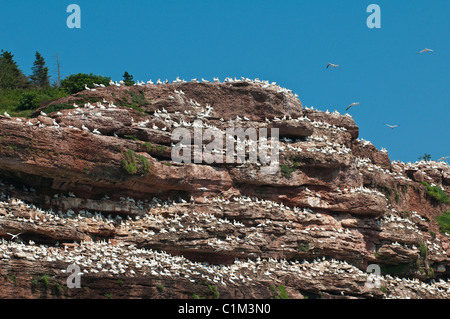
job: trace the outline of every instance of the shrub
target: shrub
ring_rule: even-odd
[[[94,83],[99,84],[103,84],[107,86],[111,80],[111,78],[98,75],[80,73],[78,74],[74,74],[67,77],[61,81],[61,87],[66,90],[71,94],[74,94],[85,90],[85,85],[91,88],[94,86]]]
[[[33,110],[37,109],[43,102],[45,102],[61,98],[67,96],[68,94],[65,90],[51,87],[40,89],[27,89],[29,90],[20,89],[0,90],[0,113],[7,111],[14,116],[30,116]]]
[[[28,91],[30,92],[26,92],[19,98],[18,103],[18,110],[32,110],[36,109],[40,106],[40,102],[41,102],[37,95],[38,94],[34,91]]]
[[[450,199],[448,195],[438,186],[432,186],[429,184],[425,182],[420,183],[426,187],[426,189],[427,195],[439,202],[447,204],[448,203],[450,203]]]
[[[447,233],[450,234],[450,211],[446,211],[443,215],[435,217],[440,227],[440,231],[443,233]]]

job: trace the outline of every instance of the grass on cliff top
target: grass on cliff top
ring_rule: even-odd
[[[38,109],[43,102],[55,100],[69,95],[64,89],[49,87],[50,88],[22,89],[8,89],[0,90],[0,114],[3,115],[5,111],[12,116],[21,117],[30,117],[35,110]]]
[[[440,231],[443,233],[445,233],[450,234],[450,211],[446,211],[443,215],[435,217],[440,227]]]
[[[448,195],[438,186],[432,186],[429,184],[425,182],[420,183],[426,187],[426,189],[427,195],[439,202],[446,204],[450,203],[450,199]]]

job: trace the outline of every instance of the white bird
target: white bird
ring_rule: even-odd
[[[48,115],[44,112],[42,111],[41,110],[40,115],[45,116],[46,116]]]
[[[425,49],[420,51],[420,52],[417,53],[420,54],[421,54],[425,52],[434,52],[434,50],[426,48]]]
[[[339,65],[331,63],[328,63],[327,66],[327,70],[330,66],[334,68],[335,68],[339,67],[340,69],[340,66]]]
[[[390,125],[385,123],[385,125],[391,128],[392,129],[393,129],[400,126],[398,125]]]
[[[89,128],[88,128],[84,125],[82,125],[82,129],[87,132],[90,132]]]
[[[359,102],[355,102],[353,103],[347,107],[346,111],[348,111],[351,107],[356,106],[361,104]]]
[[[94,134],[101,135],[101,133],[102,132],[98,131],[98,129],[94,129],[93,132]]]
[[[20,233],[15,235],[10,233],[6,233],[11,236],[12,236],[11,240],[13,240],[18,237],[18,236],[22,234],[23,233]]]
[[[4,112],[4,115],[7,117],[12,117],[6,112]]]
[[[91,91],[91,90],[85,83],[85,89],[89,91]]]

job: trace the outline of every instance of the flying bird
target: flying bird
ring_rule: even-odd
[[[6,233],[11,236],[12,236],[11,240],[13,240],[18,237],[18,236],[22,234],[23,233],[20,233],[15,235],[10,233]]]
[[[398,125],[390,125],[385,123],[385,125],[391,128],[392,129],[393,129],[400,126]]]
[[[421,54],[425,52],[434,52],[434,50],[426,48],[425,49],[420,51],[420,52],[417,53],[420,54]]]
[[[441,161],[446,161],[449,157],[450,159],[450,156],[445,156],[447,157],[442,157],[438,160]]]
[[[328,63],[327,68],[327,70],[330,66],[334,68],[341,67],[339,65],[331,63]]]
[[[360,103],[359,102],[355,102],[353,103],[347,107],[346,111],[347,111],[354,106],[360,105]]]

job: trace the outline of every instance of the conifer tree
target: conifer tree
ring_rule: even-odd
[[[131,75],[127,72],[125,72],[123,76],[123,80],[126,86],[131,86],[135,83],[133,79],[133,76]]]
[[[33,65],[32,70],[33,72],[31,76],[30,75],[31,82],[35,85],[39,87],[49,87],[50,85],[49,77],[48,72],[48,67],[46,67],[45,61],[41,54],[38,52],[36,52],[36,59]]]
[[[14,57],[12,53],[8,51],[1,50],[0,59],[0,89],[7,89],[26,88],[29,83],[26,77],[23,73],[18,67],[17,63],[14,61],[13,57]]]

